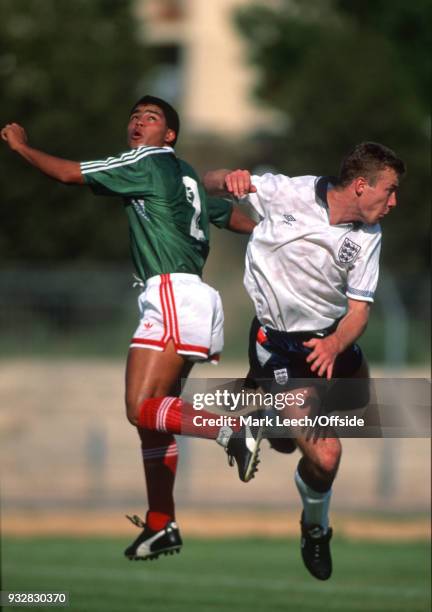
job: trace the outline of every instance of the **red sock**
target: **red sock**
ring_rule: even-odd
[[[146,516],[146,524],[151,530],[155,531],[159,531],[165,527],[167,523],[174,519],[169,515],[162,513],[149,510]]]
[[[175,512],[173,491],[177,466],[178,454],[176,442],[173,435],[138,428],[141,440],[142,452],[147,489],[148,504],[149,510],[147,514],[146,522],[152,530],[157,531],[163,528],[168,521],[175,520]]]
[[[184,402],[181,398],[166,396],[167,397],[151,398],[144,400],[141,406],[138,421],[138,426],[147,430],[194,436],[204,438],[216,439],[221,428],[221,424],[216,425],[212,425],[205,423],[205,419],[210,419],[214,421],[219,415],[201,410],[197,411],[191,404]],[[229,415],[229,426],[236,432],[239,428],[238,419]],[[194,424],[193,420],[195,416],[200,416],[200,425]]]

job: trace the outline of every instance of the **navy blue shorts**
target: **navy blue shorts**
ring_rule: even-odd
[[[369,381],[364,378],[351,378],[358,372],[363,360],[362,352],[358,344],[352,344],[336,358],[333,370],[333,379],[329,381],[313,372],[306,360],[312,349],[304,346],[303,342],[315,338],[322,338],[332,333],[336,329],[338,322],[323,330],[303,332],[281,332],[261,325],[256,316],[252,322],[249,339],[249,357],[250,369],[248,377],[252,387],[253,381],[265,391],[274,393],[287,391],[307,385],[315,387],[327,410],[350,410],[366,406],[369,400]]]

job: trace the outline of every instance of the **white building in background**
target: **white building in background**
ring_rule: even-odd
[[[276,112],[259,106],[252,93],[256,74],[247,61],[246,45],[233,22],[233,13],[236,8],[250,4],[250,0],[136,0],[137,16],[143,20],[143,33],[146,42],[160,50],[161,63],[155,70],[153,77],[153,92],[175,103],[181,112],[183,122],[190,134],[214,134],[226,138],[240,139],[260,130],[271,131],[275,129]]]

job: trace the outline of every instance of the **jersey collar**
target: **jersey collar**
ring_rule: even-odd
[[[337,178],[332,176],[321,176],[317,181],[315,187],[316,201],[324,207],[328,212],[328,207],[327,194],[329,185],[335,185],[337,181]]]
[[[160,146],[151,145],[147,145],[143,144],[136,148],[139,149],[158,149],[158,150],[162,149],[166,150],[171,153],[175,154],[175,151],[173,147],[166,145],[159,147]]]
[[[317,203],[323,207],[327,215],[328,220],[330,223],[329,214],[329,209],[327,197],[328,189],[337,184],[338,179],[334,176],[322,176],[316,181],[315,190],[316,199]],[[336,225],[341,226],[350,226],[354,229],[358,229],[362,224],[361,222],[348,222],[346,223],[341,223]]]

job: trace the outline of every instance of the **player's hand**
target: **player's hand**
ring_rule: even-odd
[[[1,131],[1,137],[9,146],[12,150],[16,150],[22,145],[27,143],[27,135],[23,127],[16,123],[11,123],[3,127]]]
[[[312,349],[306,360],[310,365],[311,371],[318,374],[318,376],[325,376],[328,380],[332,379],[334,363],[337,356],[341,351],[340,343],[336,336],[333,334],[322,339],[314,338],[310,340],[303,342],[303,345],[311,349]]]
[[[251,176],[248,170],[236,170],[229,173],[225,176],[225,183],[227,191],[233,195],[238,198],[242,197],[246,194],[256,192],[256,187],[252,184],[251,180]]]

